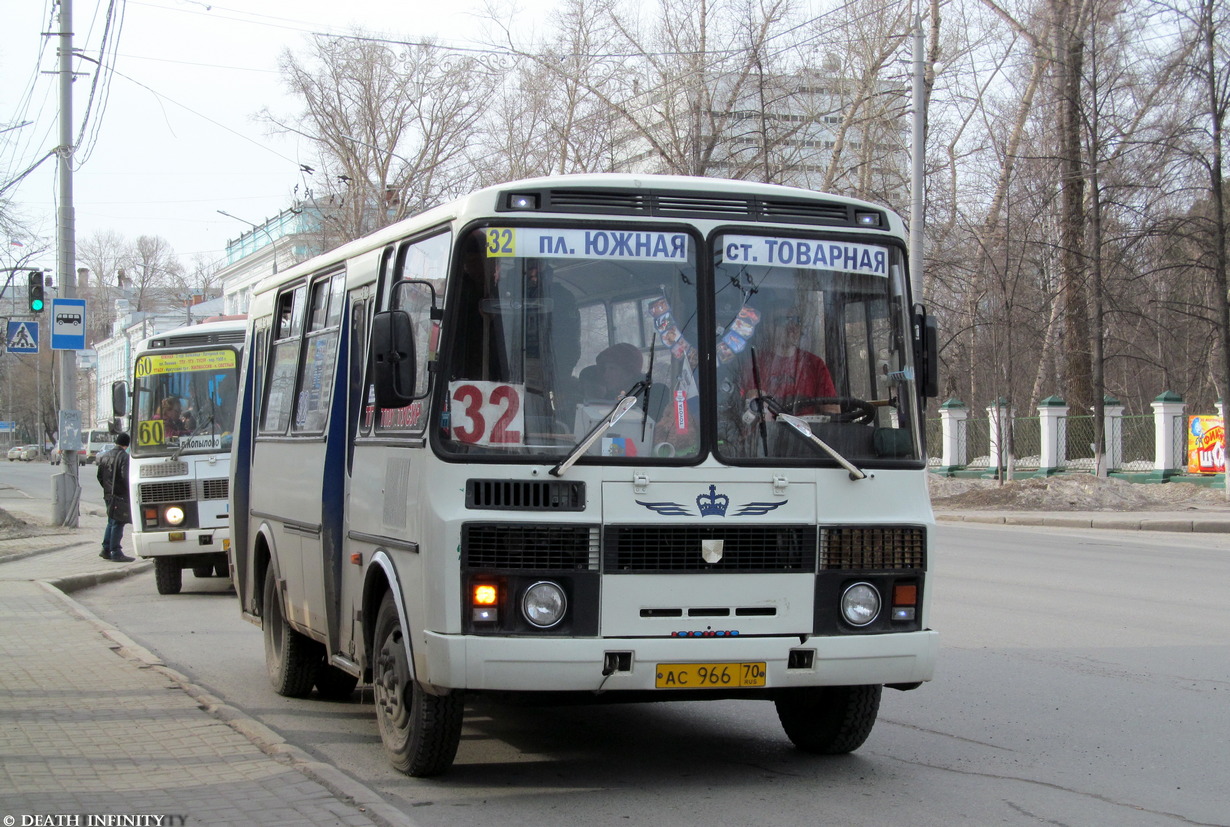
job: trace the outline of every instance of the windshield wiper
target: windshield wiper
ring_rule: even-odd
[[[807,422],[801,418],[778,410],[774,412],[778,420],[785,422],[811,443],[821,448],[846,469],[849,473],[851,480],[855,481],[868,478],[867,474],[853,464],[825,442],[813,433]],[[765,402],[771,402],[774,407],[780,408],[772,397],[764,397]]]
[[[589,432],[584,438],[575,445],[565,458],[550,470],[550,474],[557,477],[562,476],[593,443],[617,423],[627,412],[633,408],[641,395],[648,393],[649,383],[644,380],[638,380],[629,390]]]

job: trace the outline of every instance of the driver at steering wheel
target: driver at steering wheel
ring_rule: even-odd
[[[798,347],[804,332],[803,318],[799,309],[791,307],[770,307],[760,322],[754,371],[750,354],[746,354],[739,379],[744,399],[750,403],[760,396],[770,396],[788,412],[798,415],[821,414],[836,414],[840,410],[837,404],[819,404],[811,400],[836,397],[836,389],[826,364],[820,357]],[[766,407],[766,419],[774,419],[774,413]],[[757,371],[759,376],[759,389],[755,380]]]

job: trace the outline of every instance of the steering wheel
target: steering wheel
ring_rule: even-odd
[[[838,405],[840,409],[839,413],[831,415],[831,421],[842,423],[863,424],[871,424],[875,418],[875,408],[871,403],[865,400],[853,397],[791,397],[782,404],[789,412],[794,413],[800,409],[818,409],[825,406]]]

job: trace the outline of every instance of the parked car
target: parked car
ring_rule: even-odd
[[[27,445],[23,447],[19,460],[30,462],[39,459],[41,455],[41,448],[37,445]]]
[[[9,449],[6,456],[9,462],[19,459],[25,447],[26,446],[14,446]]]

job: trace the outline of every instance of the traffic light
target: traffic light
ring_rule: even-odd
[[[29,271],[28,278],[28,300],[29,310],[34,313],[41,313],[45,308],[43,274],[39,271]]]

